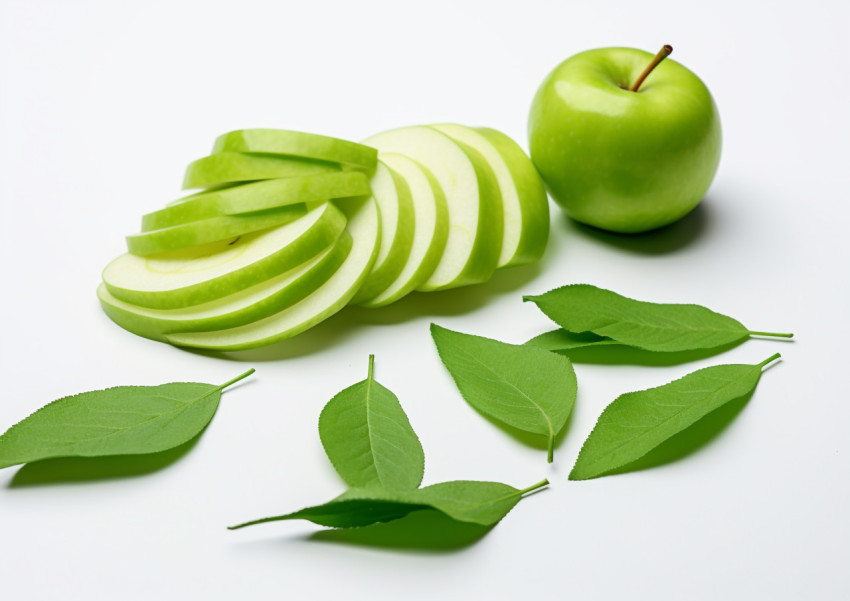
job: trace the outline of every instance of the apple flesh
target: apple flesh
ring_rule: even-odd
[[[414,228],[411,246],[406,262],[397,276],[384,290],[372,298],[358,302],[364,307],[375,308],[385,306],[400,299],[416,289],[430,277],[443,255],[449,230],[448,206],[442,189],[434,176],[420,164],[400,154],[383,153],[380,160],[404,180],[410,192],[414,211]]]
[[[279,275],[219,299],[179,309],[152,309],[125,302],[112,296],[104,283],[97,290],[98,298],[105,313],[117,324],[127,330],[143,337],[164,341],[167,334],[182,332],[211,330],[235,327],[261,319],[285,309],[306,297],[331,277],[344,261],[353,246],[351,236],[344,232],[332,246],[307,262]]]
[[[260,155],[232,152],[227,152],[207,156],[194,161],[187,166],[183,184],[183,189],[210,188],[228,184],[266,179],[302,176],[341,171],[341,166],[336,163],[291,157]]]
[[[276,154],[334,162],[372,173],[377,166],[377,152],[374,148],[353,142],[336,138],[303,132],[274,129],[247,129],[229,132],[218,137],[214,143],[213,154],[227,152]]]
[[[413,201],[409,187],[404,178],[395,172],[384,163],[379,161],[374,175],[371,180],[372,193],[377,203],[381,220],[381,237],[377,258],[367,277],[351,303],[358,304],[371,300],[384,291],[400,274],[409,256],[414,236],[415,219]]]
[[[335,242],[346,226],[346,217],[333,203],[325,203],[294,222],[263,232],[243,236],[234,242],[221,242],[150,257],[125,254],[112,261],[103,271],[102,278],[110,294],[123,301],[150,308],[163,309],[181,308],[206,302],[226,296],[289,270],[321,252]]]
[[[479,152],[434,129],[424,126],[413,126],[388,131],[368,138],[363,143],[377,147],[380,153],[398,153],[416,161],[430,171],[444,192],[449,212],[449,232],[444,253],[432,274],[418,289],[424,291],[442,290],[487,281],[496,269],[501,249],[503,226],[502,203],[495,176],[486,161]]]
[[[658,228],[678,220],[697,206],[710,186],[719,163],[721,148],[721,129],[717,108],[707,88],[695,74],[673,60],[661,61],[636,92],[629,89],[654,58],[650,53],[630,48],[607,48],[587,51],[569,58],[554,69],[542,83],[532,103],[529,120],[530,155],[553,198],[573,219],[599,228],[622,233],[638,233]]]
[[[539,260],[548,241],[549,229],[548,199],[543,182],[530,160],[514,141],[499,131],[487,128],[472,128],[456,124],[440,124],[431,126],[458,141],[473,147],[481,154],[493,170],[501,195],[504,217],[504,231],[498,267],[521,265]]]
[[[131,251],[107,265],[97,294],[104,310],[115,323],[139,335],[180,346],[219,350],[249,349],[288,339],[320,323],[349,304],[380,308],[416,290],[441,290],[487,280],[498,266],[516,265],[540,256],[548,231],[548,203],[533,166],[518,146],[498,131],[447,125],[403,128],[369,138],[382,152],[370,173],[364,167],[379,150],[319,136],[268,129],[226,133],[216,144],[216,153],[192,164],[187,171],[187,185],[207,187],[206,191],[187,196],[143,217],[143,232],[127,237]],[[241,150],[263,151],[267,154],[246,154]]]
[[[160,229],[130,235],[126,237],[128,251],[135,255],[146,256],[227,240],[250,233],[275,227],[294,221],[307,213],[307,207],[303,204],[297,204],[277,208],[273,210],[242,216],[222,216],[194,221]]]
[[[368,177],[364,173],[353,171],[306,176],[264,180],[192,195],[184,200],[142,216],[142,232],[169,227],[203,219],[228,215],[241,215],[294,204],[311,204],[339,198],[368,195],[371,190]]]
[[[219,330],[173,334],[165,336],[168,342],[177,346],[231,351],[255,348],[290,338],[322,322],[342,309],[355,294],[369,272],[377,255],[380,235],[380,221],[377,204],[371,196],[355,202],[346,202],[342,207],[348,219],[347,229],[353,240],[352,249],[339,269],[321,286],[311,294],[291,307],[263,319],[238,327]]]

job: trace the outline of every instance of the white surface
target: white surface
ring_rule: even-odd
[[[29,485],[15,467],[0,472],[0,595],[7,599],[476,599],[848,599],[849,481],[846,347],[848,339],[848,97],[844,38],[850,10],[840,2],[669,2],[663,5],[602,2],[350,2],[344,3],[0,0],[0,173],[4,266],[1,429],[57,397],[112,385],[186,380],[220,382],[254,365],[252,380],[226,393],[211,427],[188,454],[160,470],[133,477]],[[593,47],[624,44],[653,50],[664,43],[709,85],[721,110],[725,140],[720,171],[702,207],[682,223],[655,235],[629,239],[593,234],[554,213],[551,244],[541,266],[500,273],[488,285],[440,294],[418,295],[380,311],[352,310],[290,344],[234,360],[194,354],[132,336],[108,322],[94,298],[101,268],[123,249],[123,235],[136,231],[141,215],[178,196],[184,165],[208,152],[217,134],[242,127],[279,127],[359,139],[396,126],[449,121],[499,128],[525,144],[525,119],[532,96],[544,75],[569,54]],[[713,358],[671,367],[578,365],[579,399],[552,468],[546,466],[544,451],[524,445],[477,415],[462,401],[437,357],[427,329],[429,322],[517,343],[548,328],[547,319],[519,298],[570,282],[590,282],[645,300],[697,302],[737,317],[752,328],[795,332],[794,343],[754,340]],[[453,550],[400,549],[334,542],[312,535],[321,529],[305,522],[283,522],[230,533],[226,525],[323,501],[343,490],[322,451],[316,430],[318,412],[331,395],[365,376],[368,353],[376,353],[376,377],[399,396],[426,449],[426,483],[458,478],[493,479],[524,487],[548,475],[551,489],[526,499],[498,526],[473,545]],[[604,406],[621,392],[657,385],[706,364],[760,361],[779,349],[784,360],[769,370],[746,408],[715,438],[682,460],[649,470],[573,484],[566,477],[582,442]]]

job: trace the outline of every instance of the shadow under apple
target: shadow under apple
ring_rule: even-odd
[[[563,214],[561,221],[564,228],[573,234],[596,240],[632,252],[650,255],[666,254],[677,251],[695,242],[710,230],[712,222],[712,211],[710,207],[710,199],[707,197],[689,213],[674,223],[652,231],[634,234],[615,233],[580,223]]]

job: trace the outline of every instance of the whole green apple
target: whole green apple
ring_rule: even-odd
[[[554,199],[573,219],[596,227],[622,233],[638,233],[658,228],[678,220],[692,210],[705,195],[718,168],[721,150],[721,129],[717,108],[706,86],[694,73],[672,60],[662,61],[673,49],[666,45],[656,56],[637,49],[623,48],[596,49],[577,54],[557,66],[543,81],[533,101],[529,119],[530,155]]]

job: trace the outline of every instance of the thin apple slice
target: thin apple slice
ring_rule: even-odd
[[[497,182],[491,169],[480,153],[469,146],[453,140],[443,133],[425,126],[412,126],[384,132],[368,138],[364,143],[374,146],[382,153],[396,153],[404,155],[418,162],[433,174],[445,194],[449,216],[449,232],[443,256],[431,276],[418,288],[423,291],[440,290],[486,281],[496,268],[500,254],[503,227],[502,206]]]
[[[252,323],[234,328],[220,330],[174,334],[165,337],[169,343],[179,346],[229,351],[250,349],[270,344],[290,338],[314,326],[342,309],[354,295],[368,273],[377,255],[380,236],[380,220],[377,204],[372,197],[368,197],[356,202],[348,201],[342,207],[348,218],[347,231],[352,235],[353,247],[345,261],[333,276],[313,293],[296,304],[276,314]]]
[[[265,180],[192,195],[163,209],[143,215],[142,222],[142,232],[174,226],[199,220],[228,215],[241,215],[301,203],[312,204],[338,198],[369,195],[371,191],[368,177],[362,172],[351,171],[296,177]]]
[[[233,152],[262,153],[302,157],[339,163],[370,172],[375,170],[377,162],[377,152],[374,148],[353,142],[336,138],[302,132],[274,129],[245,129],[227,133],[217,137],[212,153]]]
[[[244,216],[225,216],[209,218],[155,230],[130,235],[126,237],[127,246],[130,253],[141,256],[146,256],[169,252],[224,240],[231,240],[236,237],[289,223],[303,217],[308,211],[307,206],[302,203]]]
[[[105,284],[100,285],[97,292],[103,310],[116,324],[137,335],[165,342],[165,336],[171,333],[230,328],[259,320],[293,305],[314,291],[331,277],[345,260],[352,247],[352,237],[345,231],[334,245],[298,267],[238,292],[213,301],[180,309],[152,309],[121,301],[110,294]]]
[[[294,222],[267,231],[249,234],[230,242],[221,242],[146,258],[127,253],[117,258],[104,269],[103,280],[110,293],[120,300],[145,307],[160,309],[173,309],[199,304],[223,297],[278,275],[307,261],[334,243],[345,228],[346,217],[333,203],[325,203]]]
[[[372,308],[384,306],[393,303],[414,290],[429,278],[442,256],[448,235],[449,227],[448,210],[444,194],[434,176],[415,161],[399,154],[387,153],[381,155],[381,160],[405,181],[410,192],[414,210],[414,229],[411,247],[407,260],[397,277],[379,294],[368,300],[359,303],[363,306]]]
[[[336,163],[297,158],[266,155],[257,155],[234,152],[229,152],[210,155],[194,161],[187,166],[183,184],[183,189],[208,188],[233,183],[278,178],[294,177],[341,171],[342,167]]]
[[[398,276],[404,267],[410,254],[414,235],[414,208],[410,190],[405,180],[380,161],[371,180],[372,193],[378,205],[381,221],[381,238],[378,254],[373,267],[351,303],[358,304],[371,299],[384,291]]]
[[[548,242],[549,228],[549,216],[548,199],[543,182],[527,155],[511,138],[496,130],[488,128],[472,128],[456,124],[439,124],[432,127],[478,150],[492,168],[500,189],[504,212],[504,232],[498,267],[512,266],[526,264],[539,260]]]

